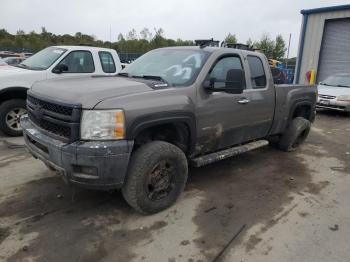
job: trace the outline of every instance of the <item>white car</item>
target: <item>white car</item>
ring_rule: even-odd
[[[7,57],[3,59],[4,62],[11,66],[14,66],[22,62],[26,59],[24,56],[20,57],[21,56],[15,56],[13,57]]]
[[[0,57],[0,67],[4,66],[8,66],[8,65],[4,60],[4,59]]]
[[[19,136],[23,133],[19,123],[19,118],[26,113],[26,95],[27,89],[31,87],[33,83],[48,79],[76,76],[109,75],[115,75],[121,70],[121,66],[118,54],[115,50],[97,47],[81,46],[53,46],[44,49],[30,57],[14,67],[6,66],[0,67],[0,130],[10,136]]]
[[[350,112],[350,73],[345,73],[341,74],[337,74],[327,78],[323,81],[319,83],[318,88],[318,95],[317,108],[331,109],[334,110],[346,112]]]

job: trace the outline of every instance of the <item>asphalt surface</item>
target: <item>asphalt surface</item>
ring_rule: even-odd
[[[350,209],[349,195],[350,181],[350,117],[343,114],[322,112],[318,116],[307,141],[297,152],[287,153],[268,147],[204,167],[190,170],[189,182],[184,193],[173,207],[156,215],[142,216],[128,206],[119,192],[101,192],[70,188],[59,177],[47,170],[43,163],[33,158],[19,145],[23,144],[22,138],[0,138],[0,261],[202,261],[349,261]]]

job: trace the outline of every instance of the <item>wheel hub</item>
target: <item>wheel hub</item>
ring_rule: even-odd
[[[6,123],[9,128],[15,131],[19,131],[23,129],[21,128],[20,123],[20,117],[28,112],[23,108],[16,108],[14,109],[13,109],[7,113],[5,119],[6,119]]]
[[[149,176],[149,178],[147,184],[147,193],[148,197],[152,200],[159,200],[164,198],[169,195],[170,191],[171,192],[175,185],[175,181],[174,168],[171,164],[165,161],[162,161],[156,165],[153,169]]]

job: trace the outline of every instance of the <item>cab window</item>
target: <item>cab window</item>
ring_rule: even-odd
[[[251,76],[251,80],[252,88],[254,89],[265,88],[267,83],[266,76],[264,69],[263,64],[260,58],[255,56],[248,56],[247,58],[250,70]]]
[[[103,72],[108,73],[114,73],[116,72],[116,68],[112,55],[108,52],[104,51],[100,51],[99,54],[99,56]]]
[[[227,72],[232,69],[239,69],[243,70],[241,59],[237,56],[228,56],[230,57],[225,57],[220,59],[215,65],[211,71],[209,76],[211,77],[209,78],[215,78],[214,88],[224,88],[227,75]]]
[[[95,71],[93,58],[91,52],[89,51],[72,51],[59,63],[61,64],[65,64],[68,68],[68,70],[64,72],[66,73],[92,73]]]

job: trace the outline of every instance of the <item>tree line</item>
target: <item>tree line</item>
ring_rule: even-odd
[[[246,41],[246,45],[253,49],[258,49],[264,52],[265,55],[269,58],[280,60],[282,60],[285,56],[286,50],[287,50],[285,41],[284,40],[281,34],[278,34],[275,39],[272,39],[269,34],[264,33],[262,36],[259,40],[255,41],[254,41],[250,38]],[[224,41],[226,42],[224,43],[230,43],[234,44],[238,43],[236,35],[229,33],[226,37]]]
[[[57,35],[47,31],[45,27],[42,27],[40,33],[33,31],[27,33],[22,30],[18,30],[15,34],[11,34],[4,29],[0,29],[0,48],[5,48],[28,49],[37,51],[52,45],[75,45],[79,44],[103,47],[115,49],[120,53],[143,53],[156,48],[171,46],[190,46],[195,44],[193,40],[171,39],[165,37],[164,30],[161,28],[155,28],[152,30],[145,28],[138,32],[134,29],[130,30],[127,34],[120,33],[117,37],[116,41],[112,42],[99,40],[95,36],[85,34],[78,32],[73,35],[67,34]],[[254,41],[250,39],[245,43],[254,48],[262,50],[266,54],[268,58],[281,59],[285,56],[286,46],[283,36],[279,35],[273,40],[268,34],[264,34],[259,40]],[[237,43],[238,41],[236,35],[229,33],[225,39],[225,43]]]

